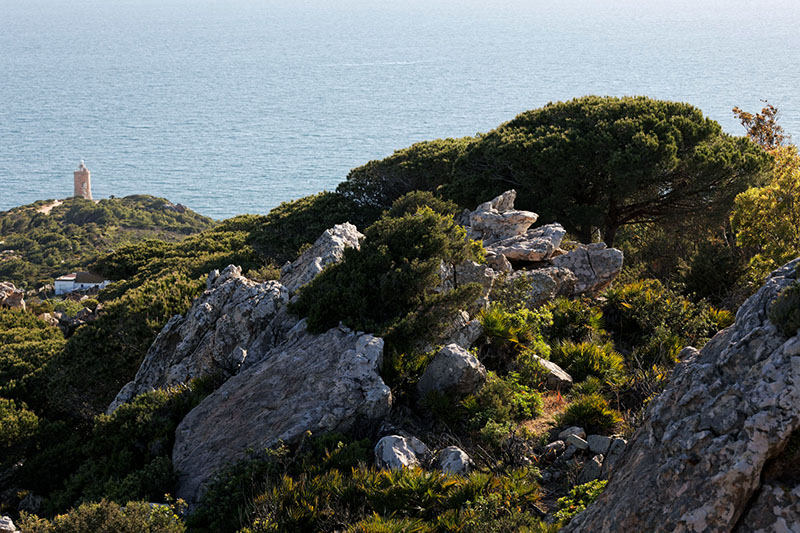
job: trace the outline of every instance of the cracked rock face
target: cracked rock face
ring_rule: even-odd
[[[778,493],[773,485],[761,486],[765,465],[783,453],[792,434],[800,429],[800,334],[787,339],[768,318],[768,307],[782,289],[794,283],[799,259],[773,272],[762,288],[741,306],[733,325],[717,334],[701,351],[676,367],[668,387],[650,403],[644,424],[636,433],[612,472],[606,490],[594,504],[573,519],[564,531],[616,532],[621,531],[708,532],[747,531],[793,531],[778,527],[788,516],[797,518],[797,478]]]
[[[524,233],[520,234],[494,242],[487,247],[487,251],[496,255],[501,255],[508,259],[535,262],[543,261],[549,259],[559,248],[566,232],[560,224],[555,223],[528,230]]]
[[[360,249],[360,240],[364,237],[353,224],[343,223],[326,230],[314,243],[309,249],[304,252],[294,261],[285,265],[281,270],[281,283],[292,293],[313,279],[327,266],[342,260],[345,249],[351,247]]]
[[[623,251],[608,247],[603,243],[594,243],[587,245],[582,245],[576,249],[552,259],[551,263],[554,267],[569,269],[574,275],[577,281],[572,288],[572,295],[588,293],[596,293],[608,287],[621,271],[623,264]]]
[[[505,239],[524,234],[535,223],[538,217],[536,213],[514,209],[514,203],[516,196],[516,190],[509,190],[490,201],[480,205],[468,215],[469,224],[468,236],[475,240],[481,240],[486,245]]]
[[[357,424],[384,418],[390,411],[392,396],[378,372],[383,359],[383,340],[368,334],[359,334],[338,326],[319,336],[306,332],[304,319],[289,332],[287,340],[271,352],[262,362],[235,375],[205,399],[185,417],[176,430],[172,459],[178,478],[177,495],[192,505],[197,503],[207,482],[223,467],[245,456],[248,449],[259,450],[269,447],[281,440],[289,444],[297,441],[308,431],[317,434],[348,431]]]
[[[229,265],[221,274],[215,270],[209,277],[206,292],[196,299],[185,316],[177,315],[170,319],[149,349],[134,379],[123,388],[109,407],[107,412],[145,392],[184,383],[192,379],[219,372],[227,376],[235,375],[248,358],[258,358],[274,346],[297,319],[286,320],[285,305],[288,301],[288,290],[276,281],[257,283],[242,276],[240,267]]]

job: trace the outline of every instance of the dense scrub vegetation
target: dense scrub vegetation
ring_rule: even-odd
[[[59,276],[87,266],[94,259],[120,246],[150,237],[173,242],[213,226],[213,221],[190,210],[178,208],[164,199],[143,195],[104,199],[96,202],[79,198],[68,198],[47,213],[40,212],[41,208],[49,205],[53,201],[41,201],[0,213],[0,280],[11,281],[19,286],[35,288]]]
[[[549,531],[559,526],[541,523],[542,493],[538,468],[519,459],[550,440],[555,425],[579,425],[594,433],[628,435],[638,426],[645,406],[663,387],[684,346],[698,346],[733,321],[732,312],[773,267],[798,254],[798,153],[781,134],[770,106],[755,114],[739,113],[751,139],[731,137],[691,106],[647,99],[588,97],[527,112],[483,136],[423,142],[353,170],[338,190],[283,204],[265,216],[244,215],[213,225],[201,219],[179,219],[155,200],[137,196],[108,204],[71,200],[45,216],[27,208],[0,214],[2,249],[29,250],[32,268],[3,255],[0,279],[45,281],[72,259],[118,281],[100,294],[100,319],[79,329],[69,339],[31,314],[0,309],[0,485],[42,497],[41,518],[27,514],[21,522],[29,531],[310,531]],[[327,269],[300,292],[292,308],[318,332],[339,323],[383,335],[387,341],[383,375],[395,398],[392,423],[413,428],[421,439],[438,447],[455,444],[468,450],[478,469],[467,477],[417,469],[383,473],[372,466],[373,434],[309,436],[297,446],[260,450],[220,475],[187,523],[175,516],[181,505],[165,497],[176,484],[170,456],[176,425],[216,384],[213,379],[143,395],[108,416],[102,413],[119,389],[134,375],[149,345],[172,314],[183,313],[204,288],[207,272],[237,263],[253,279],[277,278],[281,266],[330,227],[349,220],[367,235],[361,250],[347,250],[344,262]],[[519,192],[518,205],[564,224],[576,239],[613,238],[626,254],[626,269],[613,287],[594,299],[557,299],[535,309],[526,307],[521,281],[497,280],[490,306],[479,314],[484,333],[472,350],[490,371],[485,387],[467,397],[416,394],[416,384],[438,348],[437,334],[445,318],[476,301],[477,287],[465,284],[444,296],[435,292],[441,263],[452,266],[466,259],[483,260],[481,246],[468,241],[452,216],[513,186]],[[558,519],[567,520],[601,493],[602,482],[574,488],[574,475],[559,485]],[[788,335],[799,325],[796,286],[771,305],[771,317]],[[553,361],[572,374],[576,384],[568,394],[547,391],[540,359]],[[136,231],[129,240],[92,239],[99,231]],[[138,500],[175,503],[164,507],[112,503]],[[143,204],[153,209],[152,218],[137,218]],[[148,232],[162,223],[170,235]],[[182,232],[179,242],[165,242]]]

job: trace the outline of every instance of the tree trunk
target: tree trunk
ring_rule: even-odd
[[[618,227],[615,225],[609,225],[605,230],[603,235],[605,244],[609,247],[613,247],[614,242],[616,234]]]

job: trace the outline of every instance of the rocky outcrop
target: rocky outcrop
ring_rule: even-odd
[[[735,529],[736,533],[770,533],[775,532],[800,533],[800,484],[794,487],[788,487],[781,483],[765,483],[761,488],[755,500],[750,506],[740,521],[740,525]]]
[[[468,236],[475,240],[480,240],[486,245],[509,238],[524,234],[535,223],[539,216],[535,213],[513,209],[516,196],[516,190],[509,190],[492,200],[479,205],[468,217],[469,223]]]
[[[431,454],[429,448],[421,441],[415,437],[407,437],[399,435],[391,435],[383,437],[379,440],[374,449],[375,463],[378,468],[385,469],[395,469],[420,467],[427,462]]]
[[[195,300],[185,316],[177,315],[170,319],[149,349],[133,381],[123,388],[109,407],[107,412],[112,412],[118,406],[147,391],[184,383],[192,379],[220,372],[226,377],[236,374],[248,358],[258,359],[282,340],[285,333],[297,320],[287,316],[284,309],[289,297],[288,291],[277,281],[258,283],[242,276],[241,268],[231,265],[221,272],[215,271],[210,274],[206,292]]]
[[[446,474],[467,475],[472,469],[474,465],[468,454],[462,449],[455,446],[448,446],[437,453],[435,465],[441,472]]]
[[[486,380],[486,369],[480,361],[473,354],[456,344],[449,344],[441,349],[426,368],[417,385],[417,390],[421,398],[424,398],[433,391],[451,394],[462,397],[473,393],[482,387]]]
[[[568,253],[552,258],[551,263],[554,267],[567,269],[575,275],[576,281],[570,292],[573,295],[598,292],[608,287],[621,271],[623,264],[623,252],[617,249],[609,248],[603,243],[595,243],[587,245],[582,245]]]
[[[26,310],[26,304],[24,300],[25,291],[21,289],[17,289],[14,284],[7,282],[0,282],[0,307],[4,307],[8,308]]]
[[[778,495],[769,487],[761,487],[764,466],[783,452],[792,434],[800,429],[800,334],[787,338],[768,318],[768,309],[782,289],[796,282],[796,260],[771,274],[764,286],[744,303],[737,313],[735,323],[719,333],[697,354],[677,366],[666,389],[650,403],[644,423],[636,433],[613,471],[607,489],[594,504],[573,519],[564,531],[641,531],[728,532],[735,527],[742,531],[791,531],[787,529],[769,529],[792,514],[783,505],[791,505],[786,491]],[[796,489],[798,482],[795,478],[787,488],[790,496]],[[773,499],[784,503],[768,508]]]
[[[295,261],[288,263],[282,267],[280,281],[292,294],[299,288],[309,282],[327,266],[342,260],[346,248],[352,247],[358,249],[360,248],[360,240],[364,237],[353,224],[343,223],[325,231],[314,243],[311,247],[302,253]]]
[[[346,432],[356,425],[384,418],[390,411],[392,394],[379,375],[383,354],[383,340],[368,334],[359,334],[342,327],[333,328],[320,336],[307,332],[303,319],[288,333],[286,341],[272,350],[256,365],[243,370],[228,380],[187,415],[176,430],[172,459],[178,476],[177,495],[191,504],[196,503],[206,484],[219,469],[243,457],[248,449],[261,450],[281,440],[288,443],[296,442],[308,431],[313,433]]]
[[[510,260],[536,262],[547,260],[558,250],[566,232],[562,226],[556,223],[529,230],[525,233],[494,242],[487,247],[487,251],[496,255],[501,255]]]
[[[466,226],[468,237],[483,241],[486,252],[486,266],[480,265],[482,270],[472,267],[473,275],[469,276],[456,272],[455,280],[479,281],[486,291],[490,289],[495,279],[503,272],[511,281],[524,277],[529,286],[527,297],[529,307],[536,307],[558,296],[573,296],[596,293],[608,287],[622,269],[623,253],[619,250],[607,247],[602,243],[579,245],[569,252],[560,248],[567,231],[559,224],[554,223],[531,229],[538,216],[533,212],[514,210],[515,190],[509,190],[471,212],[467,211],[458,219]],[[452,269],[442,273],[443,289],[451,288],[453,275]]]

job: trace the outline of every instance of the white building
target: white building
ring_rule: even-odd
[[[111,282],[95,274],[88,272],[72,273],[62,276],[55,280],[55,294],[60,295],[67,294],[76,291],[92,290],[93,289],[99,290],[104,288]]]

